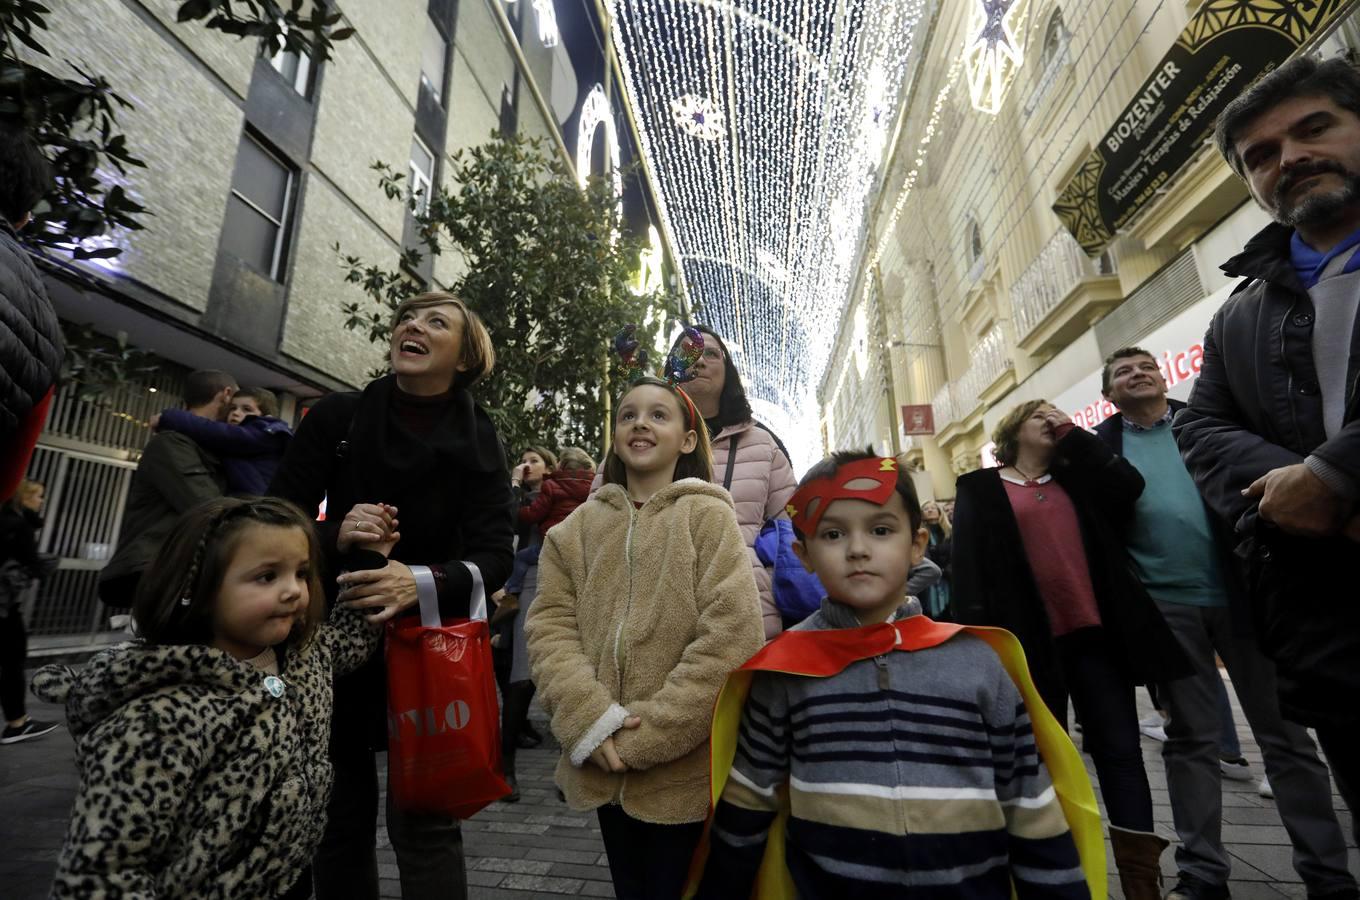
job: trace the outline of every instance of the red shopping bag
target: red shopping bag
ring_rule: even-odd
[[[388,675],[389,786],[395,804],[402,810],[450,814],[464,820],[511,791],[503,776],[499,719],[482,580],[475,566],[468,564],[474,580],[473,617],[441,623],[434,591],[421,589],[421,620],[409,618],[389,623],[386,644]]]

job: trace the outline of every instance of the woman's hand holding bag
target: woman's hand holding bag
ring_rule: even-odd
[[[415,576],[410,567],[398,561],[390,560],[383,568],[354,571],[342,574],[338,580],[342,590],[336,599],[345,605],[369,615],[370,621],[376,624],[384,623],[418,604],[418,590]]]

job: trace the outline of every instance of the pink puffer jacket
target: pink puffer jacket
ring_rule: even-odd
[[[712,438],[714,482],[722,485],[726,473],[733,437],[737,437],[736,456],[730,488],[738,519],[753,567],[761,598],[765,639],[770,640],[782,631],[781,617],[773,599],[771,574],[756,556],[754,544],[765,520],[786,514],[785,510],[798,484],[788,458],[768,430],[752,421],[741,424],[724,428],[717,436]]]
[[[741,424],[724,428],[712,441],[713,461],[713,482],[720,485],[724,482],[733,436],[737,437],[736,457],[729,489],[760,593],[764,633],[767,641],[782,632],[782,620],[773,598],[771,572],[761,563],[754,550],[754,544],[765,521],[786,514],[785,510],[798,484],[790,462],[770,431],[752,420]],[[597,475],[591,489],[592,495],[602,484],[602,475]]]

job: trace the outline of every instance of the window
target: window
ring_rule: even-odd
[[[1040,71],[1046,70],[1059,57],[1063,50],[1067,37],[1064,20],[1060,9],[1055,9],[1049,20],[1044,39],[1040,60]]]
[[[421,81],[428,89],[436,101],[441,101],[447,65],[448,43],[438,24],[432,18],[428,18],[424,45],[422,53]]]
[[[418,137],[413,142],[410,153],[409,171],[410,191],[416,202],[416,214],[424,214],[428,209],[434,174],[434,156]]]
[[[276,281],[282,278],[296,174],[291,168],[248,133],[241,138],[226,215],[223,236],[223,248]]]
[[[299,95],[308,98],[310,91],[311,59],[306,55],[293,51],[283,49],[271,59],[271,64]]]
[[[976,262],[983,257],[984,249],[979,224],[975,221],[970,221],[969,226],[969,256],[970,262]]]
[[[518,118],[517,111],[517,105],[515,101],[515,90],[507,83],[503,83],[502,87],[498,129],[501,134],[507,136],[514,135],[517,131]]]

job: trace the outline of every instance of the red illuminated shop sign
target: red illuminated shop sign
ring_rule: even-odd
[[[1170,350],[1164,350],[1157,362],[1169,389],[1190,381],[1197,377],[1202,367],[1203,353],[1203,345],[1197,342],[1184,350],[1173,354]],[[1113,404],[1102,397],[1082,408],[1070,412],[1071,417],[1075,423],[1084,428],[1092,429],[1118,411]]]

